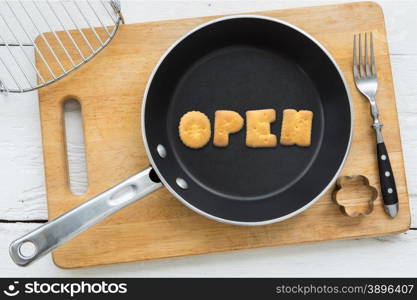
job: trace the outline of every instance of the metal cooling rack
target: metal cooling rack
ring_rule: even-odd
[[[20,93],[34,90],[55,82],[78,68],[90,60],[106,46],[116,34],[120,24],[124,23],[119,0],[100,1],[20,1],[0,0],[0,92]]]

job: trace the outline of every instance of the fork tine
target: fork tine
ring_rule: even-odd
[[[357,62],[357,45],[356,47],[357,41],[356,35],[355,33],[354,38],[353,57],[353,70],[354,76],[355,78],[359,77],[358,67]]]
[[[376,71],[376,67],[374,54],[373,39],[373,34],[371,31],[370,36],[370,48],[371,62],[372,74],[376,76],[377,75]]]
[[[360,32],[359,37],[359,63],[360,77],[365,77],[365,73],[363,61],[362,48],[362,35]]]
[[[365,62],[366,76],[370,76],[372,75],[371,73],[370,64],[368,56],[368,33],[365,33]]]

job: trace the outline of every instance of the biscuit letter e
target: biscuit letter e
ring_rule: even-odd
[[[276,113],[274,109],[266,109],[262,110],[252,110],[246,112],[247,131],[246,138],[246,145],[253,148],[260,147],[275,147],[277,144],[277,139],[276,135],[270,133],[270,123],[275,121],[276,117]]]

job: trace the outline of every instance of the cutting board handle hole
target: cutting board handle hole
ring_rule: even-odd
[[[82,195],[88,190],[88,180],[86,160],[86,155],[84,137],[84,130],[81,104],[76,98],[69,98],[63,101],[65,145],[67,162],[68,178],[69,190],[76,195]]]

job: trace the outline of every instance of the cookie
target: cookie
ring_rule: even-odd
[[[214,136],[213,143],[216,146],[220,147],[224,147],[228,146],[229,142],[229,134],[239,132],[243,126],[244,121],[242,117],[236,112],[228,110],[219,110],[215,112]]]
[[[303,110],[297,111],[293,109],[285,109],[283,112],[283,116],[281,132],[280,143],[287,146],[296,145],[304,147],[307,147],[311,145],[311,132],[312,128],[313,112],[308,110]]]
[[[257,148],[258,147],[275,147],[277,144],[277,140],[276,135],[270,133],[270,123],[275,121],[276,117],[276,113],[274,109],[265,109],[263,110],[252,110],[246,112],[246,126],[247,124],[246,145],[249,147]]]
[[[211,126],[210,121],[206,115],[198,111],[190,111],[183,115],[180,120],[179,125],[179,136],[182,142],[188,147],[195,149],[201,148],[205,146],[209,142],[211,135]]]

